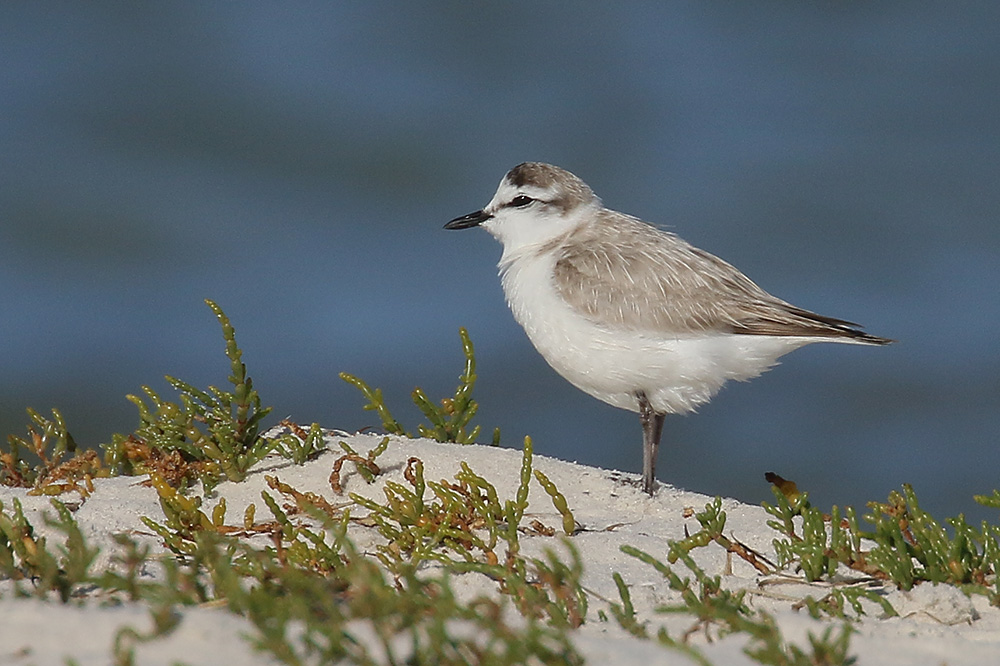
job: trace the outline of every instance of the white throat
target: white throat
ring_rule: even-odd
[[[502,270],[520,258],[533,255],[585,224],[592,223],[595,219],[595,214],[601,207],[598,201],[591,204],[578,206],[566,214],[561,211],[549,210],[533,211],[501,210],[492,218],[481,225],[503,245],[503,251],[499,264]]]

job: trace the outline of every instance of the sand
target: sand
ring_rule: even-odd
[[[607,606],[601,599],[619,600],[612,574],[618,571],[629,585],[637,613],[654,630],[665,625],[676,638],[694,623],[690,616],[664,616],[653,612],[657,605],[677,601],[659,572],[619,550],[626,543],[663,559],[669,542],[699,529],[691,510],[700,511],[712,498],[662,485],[652,499],[640,491],[635,475],[593,468],[536,455],[533,464],[558,485],[582,530],[571,538],[584,562],[583,586],[592,594],[587,621],[571,638],[590,664],[696,663],[681,653],[629,635],[613,621],[599,621],[596,611]],[[1000,663],[1000,610],[951,586],[923,584],[906,593],[889,587],[885,596],[901,616],[886,619],[875,605],[854,626],[849,650],[860,665],[955,666]],[[62,664],[69,657],[81,666],[111,663],[113,636],[126,625],[145,633],[152,625],[147,609],[137,604],[107,605],[102,597],[77,599],[69,603],[12,598],[10,581],[0,583],[0,664]],[[519,450],[437,443],[429,440],[393,438],[378,462],[385,473],[370,485],[349,464],[344,466],[343,490],[382,501],[382,484],[387,478],[402,483],[407,458],[418,457],[425,463],[425,479],[453,479],[462,461],[497,486],[501,499],[514,497],[523,453]],[[255,632],[249,622],[224,610],[208,606],[182,609],[179,627],[171,634],[136,646],[137,664],[219,664],[271,664],[276,662],[254,651],[247,637]],[[716,543],[694,550],[695,559],[710,575],[723,574],[724,587],[747,590],[751,606],[774,615],[787,641],[808,647],[807,634],[840,627],[842,620],[816,620],[792,605],[807,595],[819,598],[828,592],[829,584],[809,584],[792,569],[780,575],[762,575],[739,557],[731,557]],[[162,518],[156,492],[134,477],[95,480],[95,492],[73,512],[89,543],[103,547],[96,567],[106,567],[115,548],[110,536],[121,531],[141,536],[161,552],[165,551],[139,517]],[[337,454],[332,450],[300,467],[273,456],[259,463],[244,483],[222,483],[215,491],[227,499],[229,522],[236,522],[250,502],[258,504],[258,518],[267,513],[260,500],[265,475],[275,475],[283,482],[338,502],[327,480]],[[774,531],[766,526],[767,515],[763,509],[726,498],[727,534],[774,560]],[[713,664],[755,664],[742,652],[748,637],[736,634],[710,642],[698,631],[689,640]],[[563,520],[541,487],[532,483],[526,517],[558,529]],[[52,512],[48,498],[28,496],[23,489],[0,488],[0,498],[9,512],[12,497],[19,498],[31,523],[42,530],[42,511]],[[498,594],[496,583],[476,573],[457,576],[456,585],[464,594]],[[547,547],[566,555],[557,537],[522,536],[524,553],[537,556]],[[362,453],[374,447],[382,436],[345,433],[338,437]],[[362,548],[378,541],[373,529],[352,524],[350,535]],[[81,499],[73,492],[60,499],[77,504]]]

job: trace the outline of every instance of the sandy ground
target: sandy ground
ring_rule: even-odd
[[[602,622],[596,616],[605,599],[619,599],[611,573],[618,571],[629,585],[636,610],[652,629],[665,625],[675,637],[692,625],[691,617],[656,615],[655,606],[675,599],[661,576],[650,567],[620,552],[619,547],[626,543],[664,559],[668,541],[684,538],[685,525],[693,532],[699,528],[687,509],[701,510],[712,498],[662,485],[653,499],[640,492],[633,475],[558,461],[536,454],[533,461],[562,491],[583,530],[572,538],[586,566],[583,585],[593,593],[587,622],[572,639],[591,664],[695,663],[678,652],[627,635],[614,621]],[[968,597],[954,587],[923,585],[908,593],[888,589],[887,598],[903,617],[883,619],[875,606],[855,627],[850,649],[860,665],[956,666],[1000,663],[1000,609],[990,607],[982,597]],[[128,604],[106,607],[93,598],[78,605],[12,598],[9,582],[0,583],[0,664],[63,664],[68,657],[81,666],[110,664],[114,634],[125,625],[147,632],[152,625],[146,609]],[[462,461],[497,486],[501,498],[512,498],[517,486],[522,452],[482,446],[464,446],[394,438],[378,462],[386,473],[373,484],[366,483],[351,465],[344,465],[344,490],[381,500],[383,479],[402,481],[406,460],[414,455],[425,462],[425,479],[452,479]],[[254,652],[246,636],[253,632],[249,624],[222,609],[188,608],[176,632],[136,647],[137,664],[262,664],[275,663]],[[697,562],[711,574],[724,574],[725,587],[748,590],[752,606],[774,614],[787,640],[808,647],[807,632],[820,633],[828,626],[839,627],[839,621],[817,622],[791,605],[806,595],[821,598],[828,586],[807,584],[791,570],[787,576],[763,576],[740,558],[729,558],[722,548],[713,544],[695,551]],[[161,517],[155,490],[139,485],[136,477],[95,481],[96,491],[73,514],[91,543],[103,546],[97,567],[106,566],[113,548],[110,535],[125,531],[149,534],[139,516]],[[268,512],[259,499],[268,473],[300,490],[315,492],[335,500],[328,481],[335,454],[330,452],[301,467],[274,457],[261,462],[244,484],[222,483],[216,491],[227,499],[229,523],[238,522],[249,502],[258,503],[258,520]],[[773,559],[772,538],[764,509],[725,499],[728,534]],[[742,651],[747,637],[736,635],[708,643],[700,633],[690,639],[713,664],[754,664]],[[554,528],[562,519],[541,487],[532,483],[526,520],[534,518]],[[33,526],[43,527],[41,512],[51,509],[47,498],[30,497],[20,489],[0,488],[0,499],[9,511],[11,498],[19,497]],[[496,593],[496,584],[483,576],[468,573],[455,583],[469,593]],[[557,538],[522,537],[522,547],[529,556],[560,546]],[[373,435],[346,435],[340,438],[362,453],[374,447],[382,437]],[[374,541],[373,530],[355,524],[350,534],[361,547]],[[62,499],[76,502],[75,494]]]

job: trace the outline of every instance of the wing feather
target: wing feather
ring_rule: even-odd
[[[756,335],[848,338],[858,342],[884,344],[891,341],[862,332],[851,322],[821,315],[796,307],[767,293],[734,267],[716,256],[692,246],[675,235],[658,229],[638,219],[605,209],[595,223],[578,228],[546,249],[556,251],[555,282],[558,292],[576,311],[595,322],[663,335],[672,335],[711,332]]]

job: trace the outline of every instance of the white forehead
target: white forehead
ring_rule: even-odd
[[[549,213],[567,214],[583,205],[591,205],[598,201],[591,189],[580,179],[572,173],[552,165],[535,162],[525,162],[510,170],[501,181],[496,193],[488,206],[489,212],[495,212],[518,196],[524,195],[541,202]]]
[[[530,184],[515,185],[506,175],[501,181],[495,194],[487,207],[488,210],[495,210],[512,201],[515,197],[523,195],[542,201],[549,201],[557,198],[558,192],[556,186],[542,187]]]

